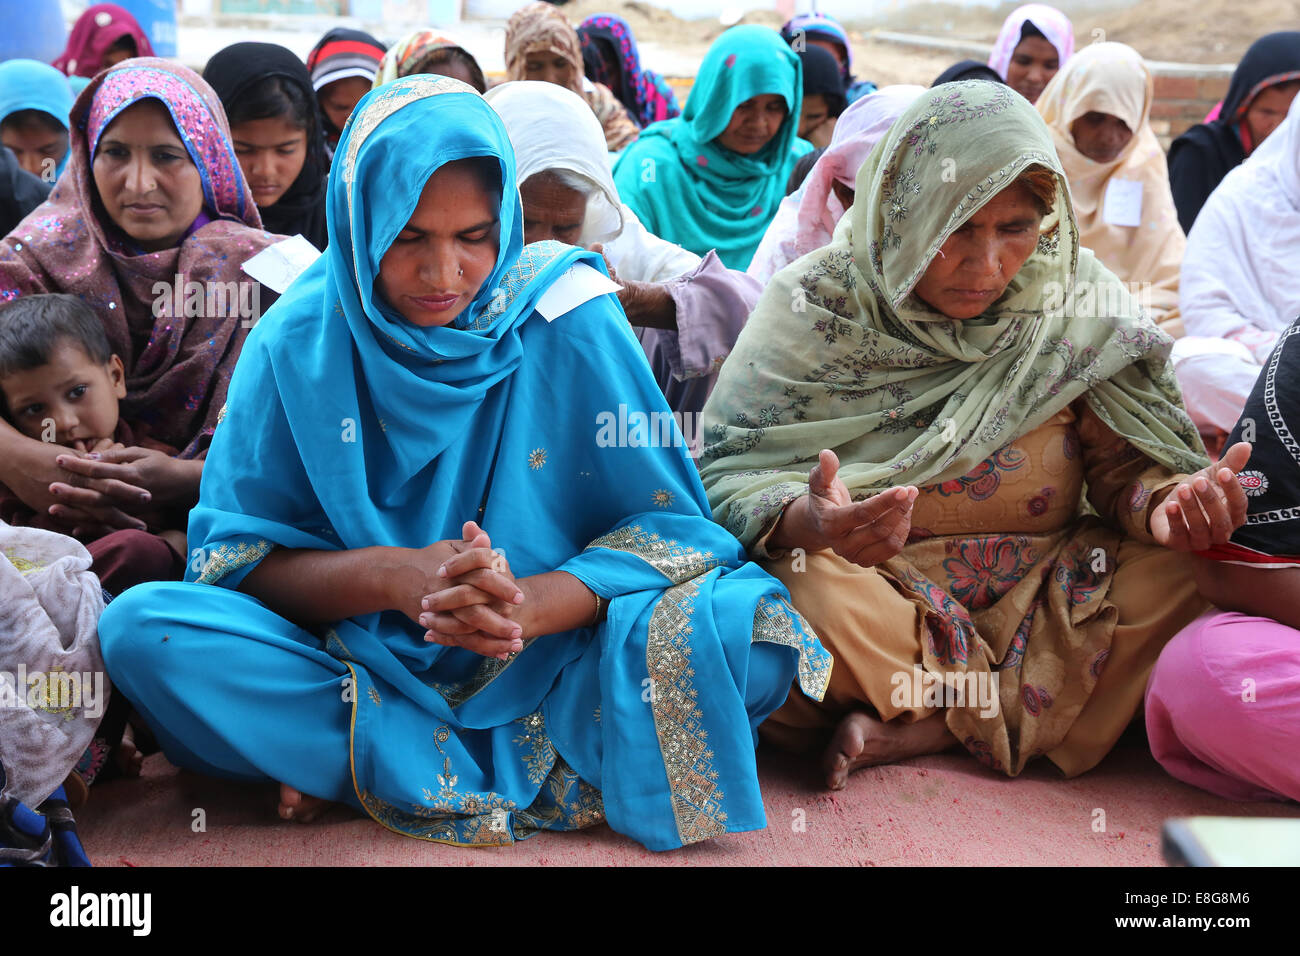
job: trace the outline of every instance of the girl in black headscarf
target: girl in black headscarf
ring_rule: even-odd
[[[235,152],[268,231],[287,235],[300,234],[322,251],[327,243],[325,188],[329,165],[317,100],[305,65],[288,49],[274,44],[246,42],[232,45],[214,55],[202,74],[221,99],[228,118]]]
[[[1300,88],[1300,32],[1287,31],[1269,34],[1253,43],[1239,63],[1217,116],[1207,122],[1195,125],[1173,141],[1168,152],[1168,168],[1173,196],[1183,230],[1188,233],[1206,200],[1227,173],[1241,163],[1286,116],[1290,102]]]
[[[805,49],[795,51],[802,62],[803,90],[802,108],[798,136],[821,148],[828,146],[838,117],[842,114],[847,104],[843,75],[834,56],[822,47],[809,44]]]

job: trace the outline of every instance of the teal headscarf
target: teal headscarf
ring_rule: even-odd
[[[800,61],[775,31],[749,24],[725,31],[707,51],[682,116],[646,127],[639,139],[620,155],[613,172],[621,198],[653,233],[702,256],[713,248],[728,268],[746,269],[781,201],[793,162],[813,147],[796,136],[802,100],[802,70]],[[745,157],[713,142],[726,128],[736,108],[749,99],[766,94],[782,95],[788,108],[785,120],[772,140],[757,154]]]
[[[0,122],[14,113],[24,110],[39,110],[49,115],[67,131],[73,100],[73,94],[67,78],[52,66],[35,60],[15,59],[0,63]],[[55,169],[55,178],[62,174],[71,152],[68,148],[58,160]]]

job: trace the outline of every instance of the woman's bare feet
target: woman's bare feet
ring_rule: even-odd
[[[958,743],[947,729],[942,711],[914,723],[885,722],[863,712],[855,712],[843,717],[822,758],[828,789],[843,790],[851,772],[864,767],[894,762],[916,756],[941,752]]]
[[[280,786],[280,800],[278,808],[279,815],[282,819],[305,823],[313,822],[322,813],[332,805],[331,801],[304,794],[283,782]]]
[[[135,728],[128,722],[125,726],[122,738],[118,745],[114,748],[112,756],[116,766],[123,776],[130,777],[137,777],[141,776],[144,755],[137,747],[135,741]]]

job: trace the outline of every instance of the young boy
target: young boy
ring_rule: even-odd
[[[119,401],[127,395],[123,361],[112,351],[105,332],[94,312],[74,295],[39,294],[22,297],[0,310],[0,407],[7,421],[28,437],[65,446],[83,454],[128,446],[149,447],[175,456],[176,450],[137,434],[119,416]],[[159,579],[178,579],[183,575],[185,547],[184,515],[142,515],[150,532],[120,531],[86,543],[105,586],[113,592],[112,578],[130,584]],[[67,534],[65,527],[30,508],[0,483],[0,519],[12,525],[39,527]],[[125,561],[137,567],[120,568]]]

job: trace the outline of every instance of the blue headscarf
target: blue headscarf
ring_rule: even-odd
[[[704,490],[682,443],[663,447],[659,438],[682,438],[615,296],[588,298],[547,322],[535,307],[582,260],[603,269],[599,256],[551,241],[524,246],[514,157],[504,126],[490,105],[468,86],[446,77],[416,75],[382,86],[363,98],[343,132],[329,178],[329,246],[254,328],[240,358],[204,469],[199,504],[190,514],[189,543],[202,559],[188,579],[232,589],[275,546],[329,551],[377,546],[416,548],[459,536],[463,521],[478,519],[518,578],[563,569],[609,602],[605,623],[536,639],[507,662],[421,641],[422,629],[396,610],[361,616],[324,628],[325,664],[355,680],[350,757],[357,804],[390,829],[424,838],[461,843],[508,842],[541,828],[569,829],[601,819],[656,850],[765,824],[753,754],[757,724],[783,702],[796,675],[805,691],[820,699],[829,676],[829,657],[788,602],[784,587],[746,559],[737,541],[711,519]],[[494,157],[501,171],[500,248],[493,272],[464,313],[448,326],[425,328],[406,323],[374,290],[382,258],[413,212],[428,179],[442,164],[473,156]],[[195,594],[213,628],[250,639],[232,647],[222,666],[239,670],[241,647],[257,640],[317,641],[282,621],[274,635],[255,634],[239,596],[219,600],[210,591]],[[321,794],[320,770],[305,757],[300,766],[274,769],[304,792]],[[239,741],[240,752],[256,766],[271,767],[256,734]],[[267,692],[294,692],[266,674]],[[202,697],[203,686],[177,690]]]
[[[33,60],[15,59],[0,63],[0,122],[14,113],[24,110],[38,110],[47,114],[67,131],[74,97],[67,77],[48,64]],[[55,178],[62,174],[71,152],[70,147],[56,163]]]

